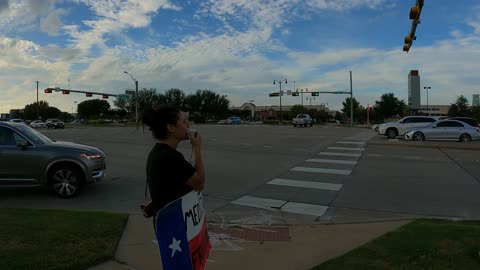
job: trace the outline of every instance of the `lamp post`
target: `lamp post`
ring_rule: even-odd
[[[273,84],[277,84],[275,83],[278,82],[280,86],[279,85],[280,91],[279,89],[280,105],[280,123],[282,123],[282,102],[281,104],[282,92],[281,88],[282,86],[282,82],[286,82],[284,83],[287,84],[287,79],[282,79],[284,80],[275,80],[274,79]]]
[[[428,95],[428,90],[432,88],[428,86],[427,86],[423,88],[426,89],[427,95],[427,109],[429,116],[431,115],[430,112],[429,108]]]
[[[38,93],[39,85],[39,81],[36,81],[36,90],[37,98],[36,107],[37,121],[39,118],[39,108]]]
[[[135,90],[135,98],[136,102],[135,107],[135,115],[137,127],[138,128],[139,119],[138,108],[139,103],[138,90],[138,80],[135,79],[129,72],[125,71],[124,72],[124,73],[130,75],[131,79],[134,81],[136,89]]]
[[[312,106],[312,100],[315,100],[314,96],[312,99],[312,97],[308,98],[308,97],[305,99],[310,101],[310,111],[312,108],[311,109]]]

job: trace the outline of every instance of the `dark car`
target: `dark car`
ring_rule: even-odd
[[[75,196],[84,184],[97,182],[105,176],[106,168],[106,157],[105,153],[96,147],[66,142],[54,141],[37,131],[23,124],[4,122],[0,122],[0,187],[23,187],[46,186],[50,188],[60,197],[67,198]]]
[[[461,121],[468,124],[473,127],[480,127],[480,126],[476,120],[472,118],[466,117],[453,117],[449,118],[446,119],[450,120],[454,120]]]
[[[49,119],[46,121],[46,125],[48,129],[51,128],[56,129],[61,128],[59,129],[64,129],[64,124],[61,120],[57,119]]]

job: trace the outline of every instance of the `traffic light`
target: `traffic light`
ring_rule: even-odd
[[[70,94],[70,91],[66,90],[62,90],[62,94]]]
[[[293,91],[292,96],[299,96],[299,92],[294,92]]]
[[[86,93],[86,97],[92,97],[92,93]]]
[[[45,88],[44,93],[52,93],[52,89],[46,89]]]
[[[412,19],[412,24],[410,32],[406,37],[405,35],[404,42],[403,51],[408,53],[412,45],[414,40],[416,40],[416,34],[415,36],[417,26],[420,22],[420,17],[422,9],[424,4],[424,0],[416,0],[416,5],[410,9],[409,18],[411,21]]]
[[[279,96],[279,93],[277,92],[273,93],[271,93],[270,92],[269,97],[275,97]]]
[[[108,95],[103,95],[103,99],[108,99]]]
[[[317,92],[311,92],[311,96],[319,96],[319,93]]]

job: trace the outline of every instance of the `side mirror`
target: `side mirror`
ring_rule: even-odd
[[[436,128],[438,126],[436,124],[432,124],[432,128]]]
[[[17,141],[16,146],[22,148],[22,149],[26,149],[29,145],[29,144],[26,140],[20,139],[21,140]]]

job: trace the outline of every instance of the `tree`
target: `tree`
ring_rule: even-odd
[[[375,112],[381,116],[385,118],[389,118],[395,115],[403,115],[407,105],[406,104],[403,100],[400,100],[396,97],[395,97],[394,93],[386,93],[381,96],[380,100],[375,102],[376,103],[375,108]]]
[[[169,90],[165,92],[164,97],[165,95],[165,103],[173,105],[180,109],[184,111],[186,111],[186,103],[185,105],[186,96],[184,92],[182,90],[173,88],[175,89],[169,89]]]
[[[292,116],[295,117],[296,115],[304,113],[306,110],[306,108],[304,106],[300,105],[295,105],[291,107],[290,111]]]
[[[98,119],[101,115],[105,115],[106,116],[110,107],[110,105],[106,100],[96,99],[92,99],[94,100],[89,100],[82,102],[78,104],[78,111],[79,117],[87,119]]]
[[[189,95],[185,98],[185,109],[192,113],[196,112],[207,119],[214,118],[219,116],[224,117],[229,111],[230,101],[223,94],[222,96],[210,90],[198,90],[194,93]],[[236,115],[241,115],[241,112]]]
[[[351,98],[349,97],[347,97],[343,103],[342,101],[343,107],[342,111],[348,116],[346,117],[350,117],[350,113],[351,109],[350,104]],[[353,100],[353,112],[355,113],[358,109],[360,104],[359,103],[354,97]]]
[[[37,102],[34,102],[34,103],[26,105],[24,109],[23,116],[23,118],[28,119],[37,119]],[[49,106],[49,104],[45,101],[40,101],[38,102],[39,108],[39,117],[45,120],[50,117],[48,117],[47,113]]]
[[[480,120],[480,106],[478,105],[476,106],[472,106],[471,109],[471,117],[476,119],[479,120]]]
[[[469,104],[467,98],[462,95],[458,96],[456,102],[449,107],[448,116],[450,117],[454,117],[458,116],[463,117],[467,117],[471,115],[470,109],[469,108]]]
[[[156,93],[156,89],[154,88],[146,89],[148,88],[143,88],[138,90],[138,105],[140,115],[147,108],[164,103],[166,103],[164,95]],[[136,108],[137,94],[135,93],[131,95],[126,99],[122,98],[118,98],[114,101],[114,105],[118,108],[122,110],[132,118],[135,118]],[[125,117],[126,115],[122,116]]]

